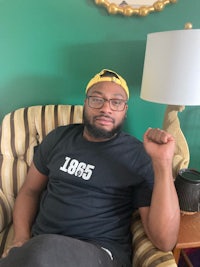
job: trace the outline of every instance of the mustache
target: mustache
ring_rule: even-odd
[[[111,120],[114,124],[115,120],[113,118],[107,115],[96,115],[98,116],[94,116],[94,118],[95,120],[99,118],[105,118]]]

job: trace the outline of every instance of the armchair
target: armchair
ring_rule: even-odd
[[[82,114],[83,106],[74,105],[46,105],[44,106],[34,106],[18,109],[6,115],[3,120],[0,130],[0,256],[9,245],[12,239],[13,234],[12,219],[12,212],[16,196],[25,179],[28,170],[33,156],[34,146],[40,143],[47,134],[56,127],[62,125],[66,125],[72,123],[82,123]],[[134,267],[145,267],[149,266],[153,267],[157,266],[162,267],[173,267],[177,266],[174,259],[172,252],[163,252],[154,247],[152,243],[149,241],[144,232],[138,211],[133,214],[132,228],[133,236],[132,242],[133,244],[133,263]]]

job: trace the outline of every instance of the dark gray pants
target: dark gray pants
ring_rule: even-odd
[[[11,249],[7,257],[0,260],[0,267],[100,267],[121,267],[122,265],[118,264],[106,251],[99,247],[93,244],[68,237],[59,235],[45,235],[47,234],[34,237],[31,239],[21,247]]]

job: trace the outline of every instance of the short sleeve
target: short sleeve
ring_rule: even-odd
[[[141,207],[145,207],[150,206],[151,202],[152,192],[152,188],[144,181],[145,182],[141,183],[134,188],[133,197],[134,195],[133,208],[136,209],[137,209]]]
[[[33,160],[34,163],[36,168],[38,169],[38,171],[45,175],[47,175],[49,174],[49,170],[47,167],[47,165],[48,157],[50,153],[55,145],[56,141],[56,130],[54,130],[48,134],[43,140],[42,142],[37,148],[34,155]]]

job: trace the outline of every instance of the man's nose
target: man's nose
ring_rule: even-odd
[[[102,110],[106,110],[107,112],[111,112],[112,111],[110,105],[109,100],[105,100],[103,105],[101,109]]]

